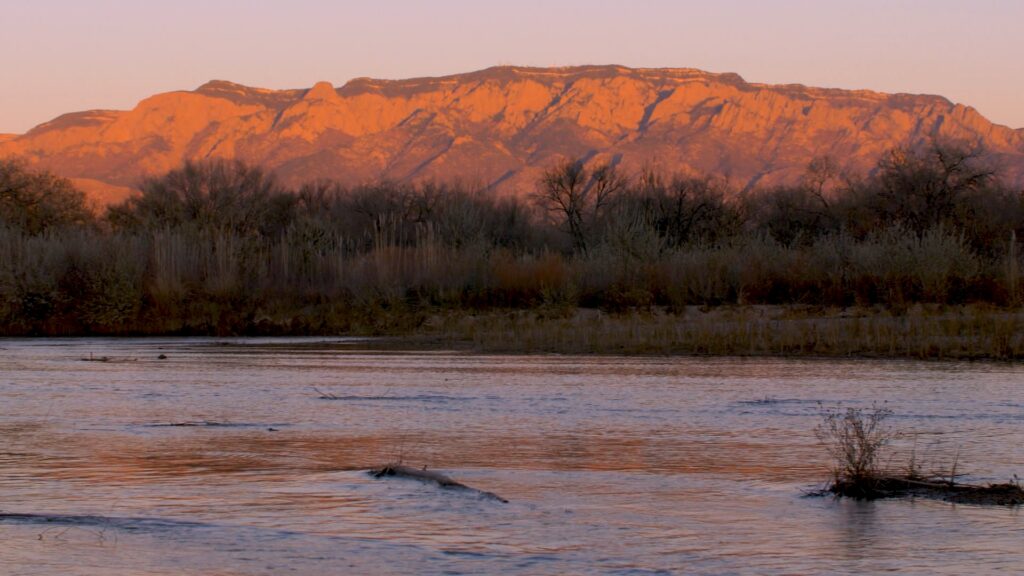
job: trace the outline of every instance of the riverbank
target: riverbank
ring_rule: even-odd
[[[555,353],[578,354],[849,357],[982,360],[1010,360],[1024,358],[1024,312],[978,306],[942,307],[915,306],[899,313],[879,308],[826,309],[791,306],[726,306],[709,308],[689,307],[674,315],[661,310],[612,315],[589,309],[494,312],[479,314],[453,313],[433,316],[413,332],[398,339],[412,346],[448,345],[489,353]]]
[[[953,360],[1024,360],[1024,310],[978,305],[951,306],[917,305],[898,310],[879,306],[842,308],[789,305],[714,306],[710,307],[690,306],[671,311],[657,307],[614,314],[591,308],[543,307],[528,309],[455,310],[451,309],[401,309],[345,310],[333,307],[309,307],[296,314],[268,314],[234,319],[228,323],[182,324],[153,322],[145,328],[95,334],[60,330],[34,334],[8,334],[14,336],[102,336],[111,337],[204,336],[334,336],[371,337],[373,349],[429,350],[448,349],[497,354],[559,353],[563,354],[791,357],[848,357]]]

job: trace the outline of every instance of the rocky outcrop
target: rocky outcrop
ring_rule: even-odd
[[[15,154],[61,175],[90,182],[92,191],[106,185],[122,192],[146,175],[164,172],[186,159],[237,158],[273,169],[289,184],[323,177],[353,183],[375,180],[457,179],[510,193],[532,192],[539,173],[563,155],[618,162],[628,171],[650,166],[669,172],[706,172],[727,176],[734,185],[744,187],[796,181],[814,156],[830,155],[853,171],[869,171],[884,151],[895,146],[916,146],[937,138],[979,143],[996,156],[1009,180],[1024,185],[1024,131],[995,125],[974,110],[941,97],[811,88],[799,85],[755,85],[734,74],[715,74],[689,69],[634,69],[612,66],[543,69],[500,67],[456,76],[402,80],[356,79],[337,89],[324,81],[307,90],[264,90],[221,81],[210,82],[193,91],[161,94],[142,101],[131,111],[90,111],[64,115],[11,139],[0,136],[0,157]]]

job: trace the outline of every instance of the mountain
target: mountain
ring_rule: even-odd
[[[94,110],[63,115],[16,137],[0,137],[0,156],[22,155],[36,165],[88,184],[90,193],[122,196],[145,175],[163,173],[187,159],[238,158],[273,169],[289,185],[322,177],[353,184],[375,180],[458,179],[513,194],[533,191],[540,172],[564,156],[619,162],[627,171],[649,166],[666,172],[707,173],[727,176],[734,185],[745,187],[797,181],[813,156],[829,155],[854,171],[869,171],[883,152],[895,146],[917,146],[936,138],[979,143],[997,157],[1009,181],[1024,185],[1024,131],[993,124],[973,109],[940,97],[749,83],[736,74],[718,74],[689,69],[633,69],[616,66],[590,66],[552,69],[501,67],[453,76],[404,80],[354,79],[338,89],[323,81],[306,90],[266,90],[216,80],[194,90],[160,94],[141,101],[132,111]]]

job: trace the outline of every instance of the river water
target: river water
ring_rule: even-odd
[[[1024,519],[1019,509],[973,507],[919,499],[867,503],[806,496],[827,478],[828,457],[813,433],[823,408],[883,404],[894,412],[890,424],[906,433],[893,447],[894,460],[913,452],[921,468],[965,472],[968,480],[1003,482],[1024,471],[1024,365],[800,360],[516,356],[361,351],[358,343],[307,339],[235,339],[57,340],[0,340],[0,574],[30,575],[503,573],[520,574],[861,574],[894,571],[904,574],[1016,573],[1024,569]],[[374,479],[364,469],[395,460],[436,470],[510,500],[506,505],[470,491],[447,490],[411,479]]]

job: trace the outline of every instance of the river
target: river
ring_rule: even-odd
[[[21,575],[441,574],[859,574],[895,571],[904,574],[1014,573],[1024,567],[1024,520],[1019,509],[966,506],[926,500],[862,502],[807,496],[827,479],[829,458],[814,434],[824,408],[884,405],[894,413],[888,422],[905,434],[892,445],[892,466],[912,452],[923,469],[964,471],[967,480],[1004,482],[1024,472],[1024,366],[998,363],[475,355],[456,352],[386,352],[369,350],[357,341],[313,339],[0,339],[0,573]],[[372,478],[365,469],[393,461],[437,471],[510,500],[505,504],[471,491],[448,490],[414,480]]]

